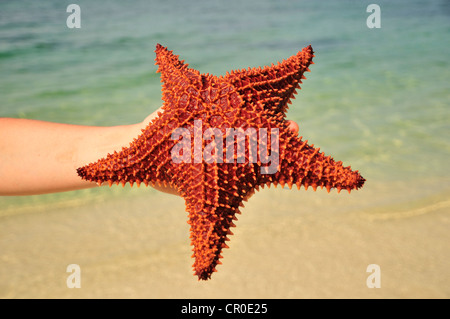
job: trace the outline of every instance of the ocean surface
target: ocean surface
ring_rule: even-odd
[[[351,202],[352,209],[369,212],[374,215],[421,214],[433,206],[450,212],[450,58],[450,2],[446,0],[414,1],[406,0],[376,1],[381,10],[381,28],[369,28],[366,21],[370,14],[365,9],[374,1],[281,1],[269,0],[147,1],[106,1],[62,0],[30,1],[0,1],[0,117],[24,118],[76,124],[107,126],[139,122],[162,105],[160,75],[156,73],[154,48],[158,42],[166,46],[192,67],[204,73],[223,75],[229,70],[268,65],[287,58],[311,43],[316,56],[304,82],[288,112],[288,118],[298,122],[301,136],[329,155],[360,171],[366,182],[364,188],[343,197],[362,196]],[[93,205],[113,199],[125,202],[144,197],[151,203],[165,197],[151,188],[126,186],[94,189],[36,196],[0,197],[0,217]],[[72,2],[81,7],[81,28],[68,28],[66,8]],[[283,210],[292,214],[302,214],[297,203],[288,203],[299,191],[283,190],[284,195]],[[330,207],[340,200],[340,195],[327,202]],[[301,194],[307,202],[309,192],[302,189]]]
[[[315,62],[287,115],[300,124],[300,135],[329,154],[360,171],[367,180],[366,186],[375,185],[394,186],[400,200],[417,200],[417,196],[446,191],[450,186],[450,171],[446,169],[450,152],[450,70],[449,66],[450,36],[450,3],[446,1],[378,1],[381,11],[381,28],[367,28],[367,1],[191,1],[133,1],[132,5],[119,1],[78,1],[81,11],[81,28],[68,28],[66,24],[68,1],[1,1],[0,6],[0,116],[26,118],[87,125],[114,125],[140,122],[161,105],[160,78],[156,72],[154,49],[157,42],[172,50],[193,67],[203,72],[223,76],[228,70],[268,65],[289,57],[310,43],[316,52]],[[0,198],[0,210],[13,209],[19,204],[71,199],[93,195],[101,192],[91,191],[23,198]]]

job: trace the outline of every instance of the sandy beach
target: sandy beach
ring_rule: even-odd
[[[95,201],[82,205],[71,203],[52,208],[29,208],[12,214],[4,213],[0,224],[1,244],[0,298],[446,298],[450,297],[450,252],[448,248],[450,219],[448,212],[450,205],[448,190],[438,196],[424,196],[413,205],[385,204],[371,210],[371,203],[383,199],[389,201],[389,191],[368,184],[363,190],[351,194],[310,190],[265,189],[255,194],[242,210],[222,262],[210,281],[200,282],[192,275],[189,240],[189,227],[182,199],[146,188],[116,189],[127,194],[103,201]],[[69,264],[80,265],[81,288],[68,288],[66,282],[69,274],[66,269]],[[376,263],[380,268],[381,288],[368,288],[366,282],[369,274],[366,267]]]
[[[312,45],[315,54],[313,66],[287,113],[287,118],[299,124],[299,136],[325,153],[359,171],[366,180],[363,188],[351,193],[321,190],[266,188],[255,194],[244,207],[216,272],[209,281],[199,281],[193,274],[188,219],[183,199],[148,188],[112,186],[73,192],[23,197],[0,197],[0,298],[450,298],[450,173],[447,168],[450,151],[450,113],[448,41],[450,1],[432,0],[426,3],[406,1],[378,1],[381,27],[373,27],[368,3],[357,1],[194,1],[182,6],[173,1],[133,1],[133,5],[123,1],[97,2],[80,0],[81,28],[72,28],[66,23],[70,13],[60,1],[0,1],[0,85],[1,91],[0,116],[93,126],[111,126],[139,123],[162,105],[161,75],[154,64],[156,43],[161,43],[203,74],[225,75],[233,70],[270,66],[295,54],[304,47]],[[67,284],[73,274],[66,271],[69,265],[78,265],[80,288],[69,288]],[[33,166],[17,170],[17,179],[26,174],[32,177]],[[369,288],[367,284],[375,273],[379,288]],[[378,273],[368,272],[374,264]]]

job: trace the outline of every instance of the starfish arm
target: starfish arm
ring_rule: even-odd
[[[262,68],[250,68],[247,70],[233,71],[226,75],[225,79],[237,87],[241,96],[252,104],[257,102],[264,106],[264,109],[276,114],[279,113],[285,113],[287,109],[287,105],[294,96],[302,81],[307,78],[303,74],[310,71],[308,67],[312,62],[314,56],[312,47],[308,46],[301,51],[280,63]]]
[[[176,142],[169,139],[172,129],[177,125],[175,119],[168,123],[165,118],[160,116],[152,121],[142,133],[130,143],[130,147],[123,147],[121,151],[116,151],[97,161],[84,166],[77,169],[78,175],[88,181],[95,182],[100,185],[106,181],[110,186],[114,183],[124,185],[129,182],[132,187],[135,182],[139,186],[141,183],[155,185],[159,185],[166,186],[172,183],[171,174],[171,158],[170,150]]]
[[[326,156],[320,149],[308,144],[308,141],[302,141],[301,138],[293,137],[287,139],[287,143],[282,156],[280,171],[275,178],[282,184],[287,183],[290,188],[295,183],[299,189],[303,185],[307,190],[310,185],[315,191],[317,187],[326,188],[328,192],[335,187],[339,193],[341,189],[347,189],[349,193],[352,189],[358,189],[362,187],[365,181],[358,171],[352,171],[350,166],[344,167],[341,161],[336,162],[331,156]]]
[[[185,171],[190,171],[183,176],[184,181],[180,193],[184,197],[189,217],[191,246],[193,246],[193,256],[195,260],[193,266],[195,275],[201,280],[205,280],[210,279],[212,273],[216,271],[216,266],[220,264],[221,252],[223,248],[228,248],[225,242],[229,240],[227,236],[232,234],[230,228],[235,226],[232,221],[238,219],[234,216],[239,212],[239,205],[242,199],[234,190],[232,191],[223,184],[228,182],[222,175],[217,165],[212,165],[201,163],[197,164],[190,164],[185,167]]]
[[[162,90],[163,110],[172,112],[180,112],[179,117],[184,119],[194,115],[195,111],[200,111],[201,102],[200,91],[202,88],[205,77],[200,75],[199,71],[188,68],[188,64],[184,64],[184,60],[179,61],[179,56],[175,54],[159,44],[156,47],[156,57],[155,61],[158,66],[157,72],[161,73],[161,82],[163,82]]]

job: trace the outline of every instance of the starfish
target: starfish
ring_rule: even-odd
[[[204,74],[191,68],[165,47],[158,44],[156,48],[156,63],[161,74],[163,106],[157,117],[151,121],[138,137],[120,151],[109,154],[96,162],[77,169],[79,176],[89,181],[112,184],[163,185],[175,188],[184,199],[189,217],[190,236],[194,260],[194,273],[201,280],[210,279],[220,261],[222,249],[228,247],[226,243],[243,204],[261,187],[271,184],[292,187],[325,187],[328,192],[332,189],[349,191],[362,187],[366,180],[357,172],[326,155],[289,129],[286,114],[288,107],[311,64],[314,56],[313,49],[309,46],[287,59],[270,66],[232,71],[223,76]]]

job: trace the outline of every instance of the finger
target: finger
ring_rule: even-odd
[[[286,121],[288,122],[288,127],[293,133],[298,134],[299,132],[299,127],[297,123],[291,120]]]
[[[159,191],[169,194],[176,195],[180,195],[177,190],[177,189],[169,185],[165,186],[156,184],[152,187]]]

